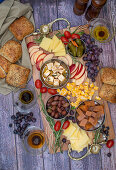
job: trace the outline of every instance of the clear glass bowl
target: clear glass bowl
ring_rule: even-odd
[[[16,88],[14,92],[13,93],[13,104],[15,108],[16,106],[16,108],[19,112],[23,112],[23,114],[25,113],[29,113],[31,108],[35,105],[37,100],[36,99],[36,93],[34,87],[30,85],[26,84],[27,85],[22,85],[18,87],[20,88]],[[28,95],[25,94],[28,93]],[[22,100],[23,99],[25,100]]]
[[[23,140],[24,147],[26,151],[32,154],[42,154],[47,148],[49,142],[48,141],[47,135],[45,135],[44,131],[38,127],[34,126],[29,126],[24,132],[23,137],[22,141]],[[38,134],[41,138],[41,139],[38,138]],[[32,145],[30,144],[34,142],[34,145]],[[31,141],[30,139],[32,139],[32,142]],[[41,140],[42,142],[39,141]],[[32,136],[33,134],[33,138]]]
[[[91,37],[95,39],[97,41],[101,43],[105,43],[109,42],[114,38],[115,34],[115,29],[112,22],[107,21],[106,19],[101,18],[98,18],[94,19],[89,22],[90,26],[89,28]],[[101,40],[99,38],[99,40],[95,37],[94,32],[94,31],[97,26],[103,26],[107,28],[105,29],[107,29],[109,34],[108,35],[107,39]]]

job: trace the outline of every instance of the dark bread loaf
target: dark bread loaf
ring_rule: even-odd
[[[9,61],[12,63],[13,63],[17,62],[21,57],[22,55],[22,48],[20,43],[19,42],[12,40],[10,40],[6,42],[0,50],[0,55],[4,57]]]
[[[18,87],[22,85],[27,83],[28,78],[30,71],[31,70],[22,66],[20,66],[16,64],[11,64],[7,75],[6,77],[6,81],[9,85],[13,86]]]
[[[29,34],[33,32],[34,31],[34,27],[33,24],[25,17],[23,16],[19,18],[14,21],[9,27],[9,29],[17,40],[23,40],[24,37]]]

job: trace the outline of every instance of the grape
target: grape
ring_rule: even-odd
[[[93,74],[94,72],[93,68],[92,70],[91,68],[90,73]]]
[[[91,59],[91,55],[87,55],[89,56],[87,57],[89,62]]]

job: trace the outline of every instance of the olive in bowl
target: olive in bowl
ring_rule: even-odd
[[[59,95],[53,95],[55,96],[51,96],[48,100],[46,104],[46,110],[49,116],[53,118],[54,119],[61,119],[65,117],[66,117],[66,116],[70,111],[70,104],[68,100],[63,96]]]
[[[77,57],[81,58],[85,52],[86,50],[85,51],[86,47],[85,49],[85,44],[82,40],[78,39],[74,39],[74,40],[69,42],[67,46],[67,50],[69,54],[75,57]]]

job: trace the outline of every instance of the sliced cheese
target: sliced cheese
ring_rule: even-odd
[[[41,43],[40,42],[40,47],[46,50],[47,52],[49,48],[52,40],[49,38],[44,37]]]
[[[55,56],[65,56],[66,54],[66,52],[64,50],[63,52],[59,52],[55,53]]]
[[[48,51],[51,52],[53,49],[53,44],[54,42],[52,38],[51,41]]]
[[[67,139],[70,139],[70,137],[74,132],[76,129],[71,123],[70,125],[63,133],[63,135],[67,137]]]
[[[57,48],[54,48],[53,52],[59,52],[65,50],[64,44],[63,44],[61,40],[59,40],[59,44],[55,47]]]
[[[60,41],[55,34],[52,39],[53,40],[53,44],[52,49],[53,50],[57,47],[60,42]]]

